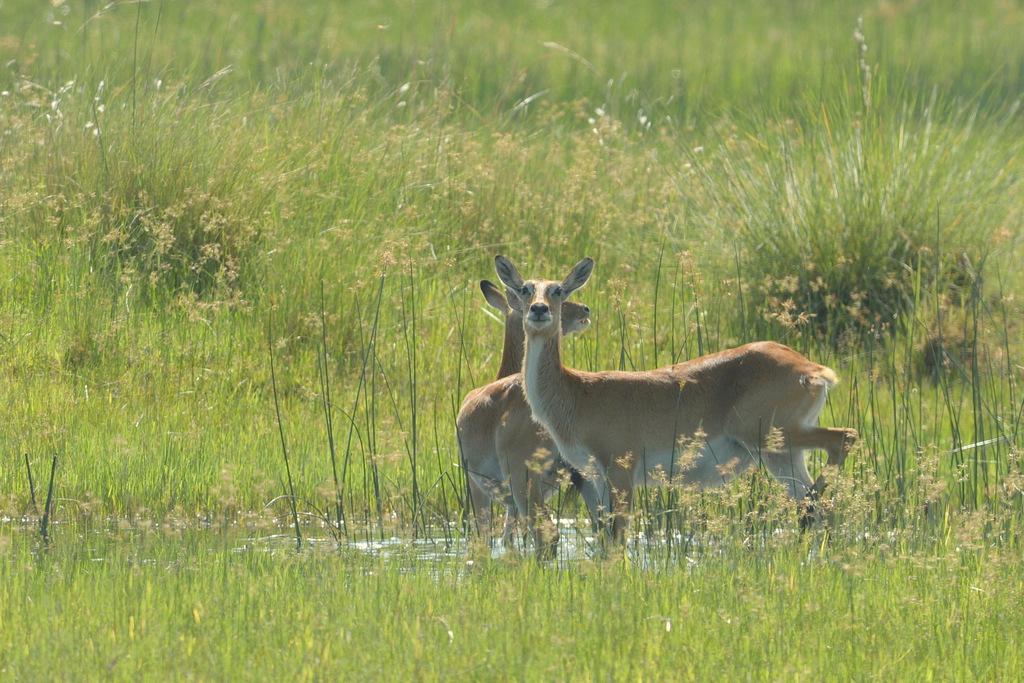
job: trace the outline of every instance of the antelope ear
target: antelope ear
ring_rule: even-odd
[[[516,291],[506,286],[505,292],[508,306],[515,312],[522,315],[524,304],[522,296]]]
[[[586,257],[577,264],[561,284],[562,294],[563,301],[574,291],[582,287],[587,282],[593,271],[594,263],[592,258]]]
[[[495,265],[496,271],[501,282],[514,291],[517,292],[521,290],[524,284],[523,279],[514,265],[509,259],[501,255],[495,256]]]
[[[506,298],[505,294],[493,283],[487,280],[480,281],[480,288],[488,304],[503,314],[507,313],[509,307],[509,303]]]

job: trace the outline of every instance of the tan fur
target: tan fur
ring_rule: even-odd
[[[472,391],[466,396],[457,418],[460,455],[467,474],[477,527],[481,533],[491,535],[491,500],[505,504],[506,514],[503,536],[507,545],[511,542],[517,517],[524,517],[534,536],[538,552],[545,554],[553,551],[558,541],[557,526],[551,521],[545,502],[558,488],[559,457],[554,443],[542,428],[532,420],[522,387],[521,367],[525,341],[522,311],[508,304],[506,297],[491,283],[483,280],[481,288],[489,304],[503,313],[505,320],[505,332],[501,364],[496,381]],[[562,326],[566,334],[581,332],[589,326],[589,309],[583,304],[565,302]]]
[[[812,482],[806,466],[805,449],[826,450],[829,465],[841,466],[857,435],[855,430],[817,427],[817,419],[828,392],[838,381],[834,372],[775,342],[758,342],[648,372],[583,372],[567,368],[562,364],[560,324],[565,298],[588,281],[594,263],[589,259],[580,262],[562,283],[543,280],[524,281],[510,261],[499,255],[495,265],[502,281],[522,302],[526,340],[524,388],[535,419],[548,430],[565,460],[598,485],[600,499],[610,501],[605,511],[611,522],[609,530],[616,542],[623,540],[635,486],[680,482],[702,486],[716,486],[759,462],[797,498],[820,492],[825,481]],[[691,444],[692,460],[681,462],[681,454]]]

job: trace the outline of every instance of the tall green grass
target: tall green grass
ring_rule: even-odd
[[[285,547],[287,540],[234,543],[230,531],[201,531],[160,524],[135,529],[97,528],[56,538],[50,552],[39,554],[23,534],[2,532],[0,668],[7,678],[139,680],[202,678],[324,680],[443,679],[589,680],[595,678],[746,679],[809,678],[835,680],[872,676],[906,679],[1011,679],[1021,667],[1022,596],[1019,569],[986,549],[963,549],[938,558],[907,554],[900,537],[832,550],[793,536],[750,548],[730,540],[687,568],[670,570],[619,563],[578,562],[559,570],[529,561],[470,561],[425,547],[401,548],[385,545],[376,550],[314,548],[298,555]]]
[[[959,305],[980,294],[981,272],[990,253],[1004,254],[1016,246],[1014,199],[1021,184],[1015,171],[1017,146],[1004,144],[1019,117],[1019,99],[983,114],[976,103],[940,102],[934,88],[924,101],[900,87],[893,93],[875,77],[861,75],[861,91],[846,86],[787,121],[774,117],[730,132],[730,138],[714,150],[685,154],[681,172],[695,221],[707,226],[727,225],[724,248],[730,239],[748,290],[753,329],[764,330],[766,321],[778,328],[805,327],[835,345],[846,335],[866,331],[885,335],[895,327],[904,332],[913,321],[912,312],[932,307],[925,299],[932,292],[955,288]]]

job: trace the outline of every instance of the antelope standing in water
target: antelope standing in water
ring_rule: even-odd
[[[813,362],[788,347],[774,342],[757,342],[655,370],[638,372],[584,372],[564,367],[561,352],[561,329],[567,297],[586,283],[594,267],[590,258],[580,261],[562,282],[523,279],[509,258],[496,256],[496,271],[512,297],[520,299],[526,337],[523,384],[534,419],[546,428],[563,458],[597,486],[603,515],[610,518],[609,532],[614,541],[622,543],[632,506],[634,487],[679,482],[705,487],[718,485],[759,462],[797,499],[818,493],[825,486],[823,478],[813,483],[807,470],[805,449],[822,449],[828,454],[827,465],[841,466],[858,433],[850,428],[822,428],[816,424],[827,394],[838,380],[833,370]],[[688,443],[693,453],[689,462],[680,462],[681,446]]]
[[[480,532],[489,536],[491,532],[491,500],[505,504],[506,512],[503,538],[506,545],[511,545],[517,518],[524,518],[533,534],[537,551],[542,556],[554,555],[559,535],[545,502],[558,488],[560,458],[556,446],[540,425],[534,422],[523,392],[521,371],[525,340],[522,311],[517,298],[509,299],[493,284],[485,280],[479,284],[487,302],[504,315],[505,333],[500,367],[495,381],[472,391],[466,396],[457,418],[458,441],[462,465],[466,468],[477,527]],[[564,302],[560,324],[562,335],[583,332],[590,324],[590,309],[581,303]],[[574,483],[579,487],[588,506],[596,505],[595,488],[573,471]]]

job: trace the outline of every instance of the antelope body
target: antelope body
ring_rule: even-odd
[[[472,391],[466,396],[457,418],[458,441],[462,463],[466,470],[478,531],[490,535],[491,500],[505,504],[506,510],[503,538],[506,545],[511,544],[517,518],[524,517],[533,534],[537,550],[541,555],[553,553],[558,541],[557,527],[550,519],[544,502],[559,488],[559,466],[562,462],[553,441],[533,419],[523,391],[521,370],[525,339],[522,309],[509,304],[519,304],[518,299],[510,300],[494,285],[484,279],[481,289],[488,303],[505,315],[505,333],[501,363],[496,381]],[[589,308],[582,304],[565,302],[560,330],[565,334],[582,332],[590,325]],[[592,485],[587,484],[575,473],[576,481],[589,505],[596,504]]]
[[[584,372],[566,368],[562,362],[560,324],[566,297],[585,284],[593,270],[593,260],[583,259],[561,283],[544,280],[524,281],[510,260],[498,255],[495,265],[500,278],[523,307],[526,344],[523,373],[526,396],[535,420],[547,429],[564,459],[598,487],[599,506],[611,522],[608,530],[615,541],[623,541],[635,486],[686,483],[703,487],[719,485],[759,462],[797,499],[823,490],[825,481],[812,482],[806,464],[805,449],[826,450],[829,465],[841,466],[858,433],[851,429],[818,427],[817,420],[829,390],[838,382],[835,373],[778,342],[758,342],[655,370],[639,372]]]

